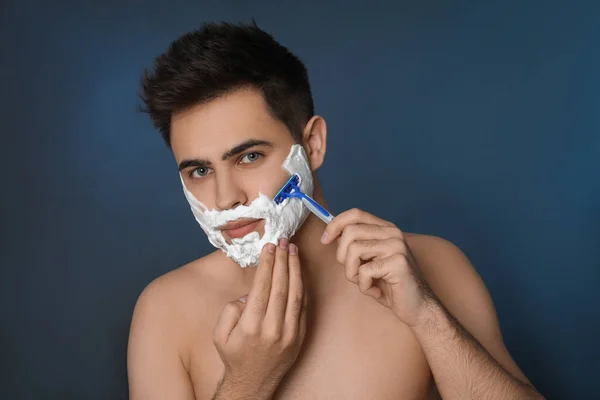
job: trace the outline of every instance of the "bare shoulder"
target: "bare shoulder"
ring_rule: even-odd
[[[164,345],[180,353],[185,353],[184,348],[186,341],[186,336],[190,331],[190,324],[200,324],[206,319],[204,313],[212,308],[211,305],[217,295],[216,291],[219,286],[214,280],[219,276],[213,272],[218,266],[219,260],[217,255],[213,253],[169,272],[155,279],[146,286],[139,296],[135,306],[131,325],[130,342],[136,339],[136,335],[141,334],[148,335],[151,331],[153,336],[159,336]]]
[[[137,306],[152,305],[152,309],[158,312],[162,310],[169,310],[171,315],[173,311],[172,306],[181,301],[194,296],[199,292],[200,286],[204,286],[206,278],[209,276],[210,260],[210,255],[191,262],[190,263],[175,269],[155,279],[146,286],[140,295]]]
[[[505,346],[501,332],[500,326],[492,298],[484,282],[468,258],[460,248],[448,240],[439,237],[419,234],[405,234],[405,238],[418,265],[432,290],[448,310],[486,349],[501,365],[514,375],[524,381],[529,382],[512,358]]]
[[[464,269],[464,262],[468,260],[460,248],[448,240],[440,237],[430,235],[411,233],[405,233],[405,237],[408,244],[415,257],[419,257],[426,265],[421,266],[421,268],[429,268],[450,262],[462,264]]]
[[[215,252],[173,270],[155,279],[146,286],[139,296],[134,313],[151,313],[163,318],[167,318],[172,321],[186,317],[187,311],[193,305],[197,305],[210,300],[216,293],[219,276],[216,272],[220,262],[219,255]],[[196,307],[195,313],[203,310]]]
[[[433,291],[450,311],[460,320],[468,319],[467,324],[472,325],[477,320],[482,321],[491,318],[495,319],[495,313],[490,295],[482,279],[463,251],[457,246],[448,240],[436,236],[417,234],[405,234],[406,240],[417,263],[429,285]],[[488,314],[485,319],[481,313]],[[487,307],[481,307],[483,303]]]
[[[193,325],[200,325],[206,320],[205,311],[211,308],[205,306],[214,295],[212,277],[215,266],[213,256],[209,255],[170,272],[154,280],[144,288],[138,299],[134,310],[130,328],[127,357],[129,387],[131,399],[151,399],[168,398],[193,399],[194,393],[187,369],[189,336],[198,331]]]
[[[448,240],[440,237],[430,235],[406,233],[405,237],[411,251],[432,289],[436,289],[446,293],[447,289],[446,286],[452,283],[454,290],[462,288],[470,288],[475,290],[484,284],[476,270],[468,258],[460,248]],[[439,296],[444,293],[438,293]]]

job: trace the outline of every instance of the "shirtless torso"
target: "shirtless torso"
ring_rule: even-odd
[[[418,342],[410,329],[396,318],[392,312],[358,290],[355,284],[346,280],[342,267],[334,263],[319,266],[330,271],[318,281],[310,282],[307,334],[297,360],[278,387],[273,399],[419,399],[438,398],[428,363]],[[223,365],[212,340],[212,331],[225,304],[249,292],[255,268],[232,268],[222,252],[218,251],[162,276],[147,287],[138,303],[133,324],[144,328],[132,330],[129,353],[142,352],[146,355],[137,358],[137,363],[161,363],[165,368],[153,367],[153,371],[144,370],[144,380],[156,379],[164,382],[165,392],[173,394],[172,398],[211,399],[223,371]],[[469,327],[501,362],[512,363],[502,345],[490,341],[482,324],[495,320],[495,314],[486,318],[476,311],[477,319],[469,317],[473,312],[464,300],[472,297],[468,292],[477,293],[483,286],[473,268],[452,270],[451,257],[443,270],[434,261],[444,255],[449,244],[441,239],[419,235],[407,235],[407,240],[430,285],[465,326]],[[130,376],[130,381],[135,383],[135,376]],[[166,370],[170,362],[174,368]],[[136,336],[149,336],[136,340]],[[473,287],[470,292],[463,287]],[[485,294],[482,301],[485,307]]]
[[[274,399],[384,399],[424,399],[430,380],[429,368],[421,350],[411,331],[400,322],[391,312],[358,291],[356,285],[346,280],[342,268],[337,268],[337,273],[329,284],[331,291],[311,294],[308,318],[307,333],[299,358],[279,386]],[[198,286],[206,288],[204,293],[190,291],[187,303],[206,306],[202,320],[190,313],[190,319],[182,321],[182,331],[188,331],[189,337],[184,345],[186,358],[184,364],[192,380],[197,397],[210,399],[223,371],[223,365],[211,339],[212,330],[225,303],[241,296],[250,290],[246,284],[226,285],[215,277],[216,282],[207,281]],[[201,262],[196,267],[202,269]]]

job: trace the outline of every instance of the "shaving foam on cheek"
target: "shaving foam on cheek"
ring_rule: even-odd
[[[181,174],[180,176],[185,196],[197,221],[206,234],[211,244],[224,252],[242,267],[258,265],[262,248],[267,243],[276,244],[281,237],[291,238],[306,219],[310,212],[303,204],[301,200],[294,198],[287,199],[277,206],[271,198],[262,193],[248,206],[239,206],[233,209],[219,211],[214,209],[210,210],[187,190]],[[315,187],[305,151],[300,144],[292,145],[290,152],[281,167],[291,175],[296,174],[300,177],[300,189],[311,197]],[[232,239],[231,244],[227,242],[219,228],[228,222],[237,220],[241,218],[258,219],[265,219],[265,232],[262,238],[255,230],[242,238]]]

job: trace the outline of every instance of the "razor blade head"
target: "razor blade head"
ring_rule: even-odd
[[[289,179],[277,193],[274,198],[274,203],[278,204],[282,203],[286,198],[291,197],[288,195],[298,189],[298,187],[300,180],[298,175],[294,174]]]

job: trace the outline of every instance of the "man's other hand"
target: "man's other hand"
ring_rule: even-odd
[[[435,300],[433,294],[422,275],[411,253],[402,231],[391,223],[359,209],[353,209],[337,215],[327,226],[321,241],[327,245],[338,238],[337,261],[344,266],[347,279],[357,284],[361,292],[372,297],[381,304],[391,309],[401,321],[412,327],[424,322],[427,315],[428,303]]]
[[[298,355],[306,333],[306,299],[297,247],[286,239],[281,239],[278,246],[269,243],[262,248],[261,259],[249,295],[226,304],[213,331],[213,341],[226,368],[221,382],[225,385],[238,387],[246,393],[262,393],[273,392]]]

